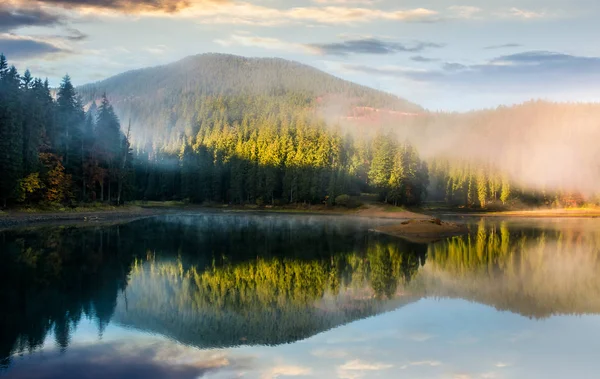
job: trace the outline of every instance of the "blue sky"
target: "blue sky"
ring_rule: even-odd
[[[0,48],[21,71],[29,67],[34,75],[46,77],[55,85],[65,73],[70,73],[77,85],[99,80],[127,70],[171,62],[189,55],[210,52],[218,52],[260,57],[279,57],[300,61],[340,77],[399,95],[433,110],[464,110],[522,102],[532,98],[566,101],[599,101],[600,47],[594,37],[600,34],[600,2],[593,0],[473,0],[464,2],[453,0],[398,1],[384,0],[151,0],[1,0],[0,5]]]
[[[105,376],[163,378],[175,377],[188,378],[200,377],[214,379],[247,378],[252,379],[319,378],[358,379],[374,378],[389,379],[403,378],[442,379],[553,379],[572,378],[587,379],[596,378],[600,364],[596,358],[599,345],[600,320],[599,316],[556,316],[538,321],[508,312],[500,312],[490,307],[462,300],[438,299],[423,299],[400,309],[339,327],[296,343],[276,346],[248,346],[236,348],[203,350],[179,344],[164,337],[110,324],[100,339],[94,320],[82,320],[65,353],[58,353],[51,335],[47,339],[43,350],[15,358],[10,373],[17,377],[80,377],[84,372],[96,377],[101,369]]]

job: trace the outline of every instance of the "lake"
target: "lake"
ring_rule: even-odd
[[[328,216],[206,213],[158,216],[129,222],[75,226],[47,226],[0,232],[0,376],[19,378],[341,378],[448,378],[452,379],[539,378],[598,378],[600,363],[600,219],[467,219],[471,234],[426,245],[414,244],[369,232],[371,228],[392,221]]]

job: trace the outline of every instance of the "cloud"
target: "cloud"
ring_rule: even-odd
[[[240,371],[245,371],[253,365],[251,359],[242,357],[236,358],[209,351],[200,351],[188,347],[176,346],[169,342],[148,340],[143,342],[116,342],[86,345],[71,345],[66,355],[57,350],[46,350],[43,354],[32,354],[22,363],[15,361],[15,365],[11,369],[11,374],[15,377],[43,378],[58,377],[65,377],[67,372],[69,377],[104,378],[127,378],[142,377],[160,379],[169,379],[173,378],[190,379],[202,378],[219,374],[228,374],[224,377],[236,377]]]
[[[337,371],[339,379],[356,379],[360,378],[367,372],[379,371],[386,370],[393,367],[393,365],[389,364],[374,362],[368,362],[360,360],[353,360],[346,363],[338,367]]]
[[[441,19],[436,11],[422,8],[399,10],[381,10],[376,8],[335,6],[311,7],[296,7],[284,9],[272,8],[241,1],[239,2],[206,4],[202,6],[193,6],[181,13],[181,15],[196,18],[200,23],[253,25],[264,26],[272,26],[293,23],[313,23],[325,25],[360,23],[382,20],[402,22],[433,22]]]
[[[278,366],[271,368],[265,373],[260,377],[263,379],[275,379],[281,377],[306,376],[311,374],[312,370],[309,368],[298,366]]]
[[[157,55],[163,55],[168,52],[168,46],[161,44],[154,46],[143,49],[145,51],[152,54]]]
[[[455,14],[457,18],[471,19],[480,14],[483,10],[480,8],[472,6],[452,6],[448,8]]]
[[[176,17],[185,17],[194,18],[203,23],[224,24],[239,24],[269,26],[278,25],[293,22],[310,22],[322,24],[345,24],[355,22],[366,22],[380,20],[411,22],[431,22],[440,19],[438,12],[424,8],[385,10],[377,9],[372,6],[374,2],[370,0],[316,0],[317,6],[278,8],[264,6],[248,1],[222,0],[12,0],[10,3],[25,7],[33,3],[48,8],[74,10],[82,14],[92,14],[96,16],[117,17],[127,14],[135,14],[145,16]]]
[[[225,39],[216,39],[214,42],[222,46],[228,47],[233,46],[256,47],[271,50],[290,51],[297,52],[303,50],[308,53],[313,53],[315,52],[305,45],[288,42],[275,38],[258,36],[245,33],[232,34],[232,35]]]
[[[244,32],[239,32],[231,35],[227,38],[216,39],[214,42],[226,47],[235,46],[255,47],[272,50],[289,51],[296,52],[303,51],[308,54],[329,55],[345,56],[351,54],[373,54],[377,55],[388,54],[392,54],[402,52],[415,52],[424,50],[430,48],[440,48],[444,45],[428,42],[415,42],[411,44],[405,44],[389,41],[385,41],[374,38],[366,38],[349,40],[337,43],[317,44],[308,44],[294,43],[271,37],[263,37]]]
[[[319,349],[311,351],[311,355],[315,356],[315,357],[331,359],[338,359],[347,357],[349,354],[348,352],[343,350],[329,349]]]
[[[437,69],[427,70],[420,70],[399,66],[392,66],[374,67],[362,65],[345,65],[346,70],[390,77],[395,77],[439,85],[464,86],[488,91],[492,90],[513,91],[537,90],[552,91],[592,91],[598,95],[599,90],[592,84],[600,78],[600,57],[585,57],[545,51],[532,51],[500,56],[486,62],[468,65],[454,62],[447,62]]]
[[[521,8],[514,7],[507,10],[500,12],[496,13],[496,15],[502,18],[515,18],[525,20],[532,20],[546,18],[553,16],[545,11],[536,11],[523,9]]]
[[[342,69],[353,72],[369,74],[370,75],[374,75],[390,77],[409,78],[413,74],[421,73],[422,74],[428,74],[433,73],[433,71],[423,70],[418,70],[413,68],[393,65],[383,66],[377,67],[364,65],[354,64],[346,64],[342,66]]]
[[[422,56],[413,56],[409,58],[413,61],[422,63],[437,62],[441,60],[437,58],[430,58]]]
[[[484,49],[487,50],[501,49],[508,48],[515,48],[522,47],[522,45],[517,43],[506,43],[508,44],[493,45],[485,47]]]
[[[323,23],[345,23],[355,21],[366,21],[383,20],[413,22],[430,22],[439,20],[438,12],[432,10],[421,8],[405,10],[399,10],[387,11],[370,8],[322,7],[324,8],[293,8],[287,12],[287,15],[293,19],[297,19],[313,21]]]
[[[0,6],[0,33],[14,30],[22,27],[35,26],[53,26],[61,24],[63,21],[60,15],[55,14],[34,6],[28,6],[18,7],[11,3],[2,3]]]
[[[375,4],[376,0],[312,0],[312,2],[319,4],[344,4],[342,5],[355,4],[370,5]]]
[[[344,56],[350,54],[373,54],[380,55],[393,54],[403,52],[419,52],[429,48],[440,48],[444,45],[428,42],[417,42],[411,45],[408,45],[396,42],[382,40],[374,38],[365,38],[333,43],[319,44],[312,44],[308,46],[316,52],[323,55],[333,55]]]
[[[410,362],[410,365],[413,366],[427,366],[436,367],[441,365],[442,363],[438,361],[428,360],[426,361],[420,361]]]
[[[541,18],[545,16],[547,14],[544,12],[539,12],[521,9],[513,7],[509,11],[513,16],[525,19],[532,19]]]
[[[66,31],[69,33],[65,38],[71,41],[80,41],[84,40],[88,38],[88,35],[83,33],[77,29],[73,28],[66,28]]]
[[[17,36],[13,34],[0,34],[0,51],[10,59],[20,59],[36,57],[50,54],[61,53],[70,53],[71,51],[65,48],[56,45],[50,42],[30,37]]]
[[[122,11],[127,12],[152,11],[172,13],[177,12],[192,5],[190,0],[36,0],[38,3],[69,8],[98,8]],[[226,2],[217,0],[212,1],[208,0],[202,2]],[[195,3],[199,2],[196,0]]]

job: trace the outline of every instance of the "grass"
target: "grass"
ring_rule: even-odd
[[[387,212],[404,212],[409,211],[405,208],[400,206],[384,205],[384,211]]]
[[[157,208],[180,207],[186,206],[189,203],[182,201],[175,201],[171,200],[173,201],[134,201],[127,204],[140,207]]]
[[[117,206],[100,203],[88,203],[90,204],[79,205],[75,207],[68,207],[58,204],[52,204],[29,206],[17,208],[15,210],[16,212],[31,213],[79,213],[100,212],[113,211],[136,210],[140,208],[136,206],[128,204],[128,205],[117,207]]]

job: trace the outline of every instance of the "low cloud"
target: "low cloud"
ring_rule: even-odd
[[[30,37],[23,37],[10,34],[0,34],[0,49],[10,60],[31,58],[50,54],[61,53],[70,53],[71,51],[65,48],[56,45],[50,42]]]
[[[368,372],[372,372],[386,370],[391,368],[394,366],[390,364],[375,362],[369,362],[357,359],[357,360],[350,361],[338,367],[337,371],[339,379],[357,379],[362,377]]]
[[[287,42],[276,38],[258,36],[246,33],[236,33],[238,34],[233,34],[227,38],[223,39],[218,39],[213,41],[220,45],[227,47],[233,46],[254,47],[270,50],[289,51],[297,52],[303,50],[308,53],[315,53],[305,45]]]
[[[261,379],[274,379],[282,377],[288,377],[305,376],[309,375],[313,372],[310,368],[298,366],[289,366],[284,365],[280,366],[276,366],[270,369],[261,376]]]
[[[415,62],[425,63],[436,62],[440,61],[440,59],[436,58],[430,58],[422,56],[412,56],[410,59]]]
[[[384,55],[405,52],[419,52],[431,48],[440,48],[444,46],[440,44],[428,42],[416,42],[412,44],[406,44],[390,41],[386,41],[374,38],[365,38],[332,43],[318,44],[307,45],[318,53],[324,55],[334,55],[343,56],[351,54],[367,54]]]
[[[517,43],[508,43],[506,44],[494,45],[488,46],[483,49],[487,50],[502,49],[509,48],[517,48],[522,47],[522,45]]]
[[[71,41],[80,41],[84,40],[88,38],[88,34],[83,33],[77,29],[72,28],[68,28],[65,30],[69,33],[68,34],[65,38]]]
[[[370,5],[374,4],[377,0],[312,0],[312,2],[319,4],[327,4],[346,5],[353,4]]]
[[[430,360],[426,360],[428,361],[420,361],[410,362],[410,365],[413,366],[428,366],[433,367],[440,366],[442,363],[438,361]]]
[[[481,8],[472,6],[451,6],[449,9],[454,13],[456,17],[466,19],[470,19],[474,18],[482,13],[483,11]]]
[[[59,6],[67,8],[99,8],[122,11],[128,12],[147,11],[158,11],[170,13],[179,11],[188,7],[192,4],[190,0],[35,0],[39,3],[49,5]],[[203,2],[224,2],[226,1],[213,0],[213,1],[207,0]],[[196,4],[199,1],[195,0]]]
[[[11,3],[2,3],[0,6],[0,33],[14,30],[22,27],[41,26],[53,26],[61,24],[63,21],[62,17],[56,14],[47,11],[35,6],[27,5],[29,6],[18,7]]]
[[[552,17],[554,16],[546,11],[538,11],[525,9],[521,8],[513,7],[504,11],[496,12],[496,16],[503,18],[509,18],[525,20],[530,20],[543,19]]]
[[[517,91],[525,89],[553,90],[586,90],[600,92],[591,84],[600,79],[600,57],[585,57],[545,51],[531,51],[520,53],[500,56],[483,63],[469,65],[455,62],[446,62],[439,69],[425,70],[420,70],[399,66],[374,67],[362,65],[345,65],[344,68],[352,71],[383,76],[409,79],[414,81],[484,89],[488,91],[492,89],[510,91]]]

